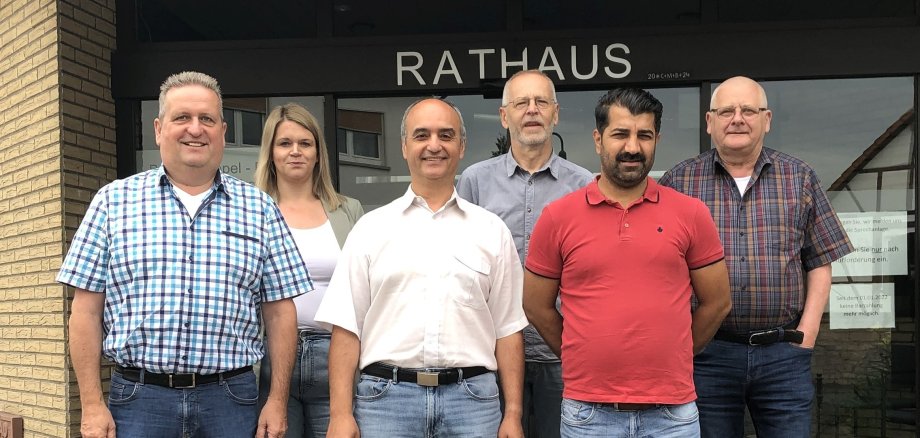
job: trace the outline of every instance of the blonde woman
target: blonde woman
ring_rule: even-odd
[[[342,246],[349,231],[363,213],[363,208],[357,200],[336,193],[332,184],[327,148],[317,119],[299,104],[290,103],[274,108],[268,116],[264,127],[260,152],[255,174],[255,184],[277,202],[313,280],[315,290],[295,298],[297,312],[299,339],[297,355],[291,381],[288,405],[288,426],[287,437],[324,437],[329,423],[329,392],[327,362],[330,334],[316,323],[313,318],[333,272]],[[266,356],[261,367],[260,382],[269,382],[271,378],[271,365]],[[261,399],[263,403],[268,394],[268,385],[261,385]]]

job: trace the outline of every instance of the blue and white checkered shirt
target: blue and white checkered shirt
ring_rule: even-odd
[[[56,280],[84,290],[105,293],[103,354],[121,366],[142,368],[153,373],[193,373],[210,374],[227,371],[253,364],[263,356],[260,304],[296,296],[313,289],[312,282],[280,212],[270,197],[248,183],[220,173],[197,212],[187,214],[164,170],[160,167],[108,184],[96,194],[73,241]]]

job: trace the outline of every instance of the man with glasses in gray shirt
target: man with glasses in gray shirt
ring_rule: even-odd
[[[553,83],[548,76],[537,70],[526,70],[515,73],[505,84],[499,112],[502,126],[510,131],[510,148],[508,153],[469,166],[461,175],[457,187],[457,195],[498,215],[511,231],[521,262],[525,261],[531,231],[544,207],[551,202],[588,184],[594,178],[591,172],[552,153],[552,132],[558,122],[559,108]],[[526,364],[525,371],[523,417],[526,437],[559,437],[562,384],[560,360],[548,347],[533,327],[529,326],[524,331]],[[533,430],[527,430],[533,415]]]

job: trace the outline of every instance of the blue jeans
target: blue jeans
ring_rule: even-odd
[[[717,340],[713,340],[694,360],[694,378],[698,396],[701,430],[704,437],[723,438],[742,437],[744,433],[744,408],[748,408],[758,437],[766,438],[810,437],[811,409],[814,393],[811,370],[812,350],[785,342],[759,346],[754,346]]]
[[[433,387],[427,387],[407,382],[399,382],[362,374],[356,388],[354,415],[363,438],[470,437],[495,438],[501,421],[499,401],[499,391],[494,372],[456,382]]]
[[[604,438],[608,437],[637,438],[692,438],[700,436],[699,421],[699,413],[694,402],[678,405],[664,405],[660,407],[639,411],[622,411],[614,409],[613,404],[583,402],[565,398],[562,402],[561,428],[560,435],[565,438]]]
[[[329,421],[329,400],[328,355],[331,334],[305,331],[300,331],[297,355],[291,377],[287,407],[288,425],[286,437],[291,438],[307,437],[311,438],[326,437]],[[264,405],[269,393],[271,378],[271,363],[267,353],[262,361],[260,372],[260,406]]]
[[[525,370],[523,400],[523,422],[525,429],[525,435],[529,438],[554,438],[559,437],[560,423],[560,413],[563,387],[560,363],[525,362]]]
[[[116,431],[119,438],[147,437],[151,438],[172,437],[241,437],[250,438],[254,436],[258,417],[257,404],[258,393],[255,376],[252,372],[246,373],[216,382],[187,389],[175,389],[125,380],[120,373],[115,372],[112,376],[109,397],[109,407],[116,425]]]

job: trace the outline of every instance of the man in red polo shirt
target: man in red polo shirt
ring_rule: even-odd
[[[587,186],[547,206],[532,232],[524,282],[524,306],[527,316],[553,351],[561,357],[564,383],[561,436],[582,438],[600,436],[696,437],[700,435],[693,380],[693,355],[706,345],[731,307],[728,277],[718,233],[708,208],[700,201],[659,185],[647,176],[652,167],[660,129],[662,104],[648,92],[638,89],[616,89],[601,97],[596,108],[595,146],[601,162],[601,175]],[[561,295],[563,319],[555,309],[556,295]],[[691,295],[695,296],[698,306],[691,314]]]

